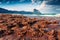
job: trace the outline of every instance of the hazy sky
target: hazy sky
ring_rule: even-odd
[[[9,10],[22,11],[33,11],[33,9],[36,9],[43,13],[50,13],[48,12],[53,13],[60,13],[60,0],[0,0],[0,8],[4,8]]]

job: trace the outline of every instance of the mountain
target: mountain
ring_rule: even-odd
[[[13,11],[1,8],[0,9],[0,13],[14,13],[25,14],[32,14],[33,12],[21,11]]]
[[[1,8],[0,9],[0,13],[4,13],[8,12],[8,10]]]
[[[13,13],[17,11],[11,11],[6,9],[0,8],[0,13]]]
[[[15,14],[19,13],[17,14],[41,14],[41,12],[36,9],[35,8],[33,12],[23,11],[13,11],[1,8],[0,9],[0,13],[6,13]]]
[[[34,12],[33,10],[34,14],[41,14],[41,12],[39,10],[35,9],[34,8]]]

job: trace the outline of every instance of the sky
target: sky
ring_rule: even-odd
[[[31,11],[31,12],[35,9],[39,10],[41,13],[60,13],[60,0],[0,0],[0,8],[3,8],[14,11]]]

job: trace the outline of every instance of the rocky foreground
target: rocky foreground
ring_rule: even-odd
[[[60,20],[55,20],[57,19],[52,20],[48,18],[49,19],[44,18],[46,19],[42,18],[44,19],[39,18],[41,19],[35,18],[31,18],[19,15],[15,15],[5,14],[0,14],[0,40],[60,40],[60,22],[59,24]]]

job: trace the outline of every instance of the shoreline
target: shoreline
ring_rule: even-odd
[[[15,13],[17,14],[13,13],[12,14],[13,15],[19,15],[28,16],[32,16],[43,17],[60,17],[60,14],[52,15],[53,14],[49,14],[51,15],[47,14],[42,15],[38,14],[40,15],[36,14],[21,14]],[[1,14],[10,14],[12,13],[0,13]]]

